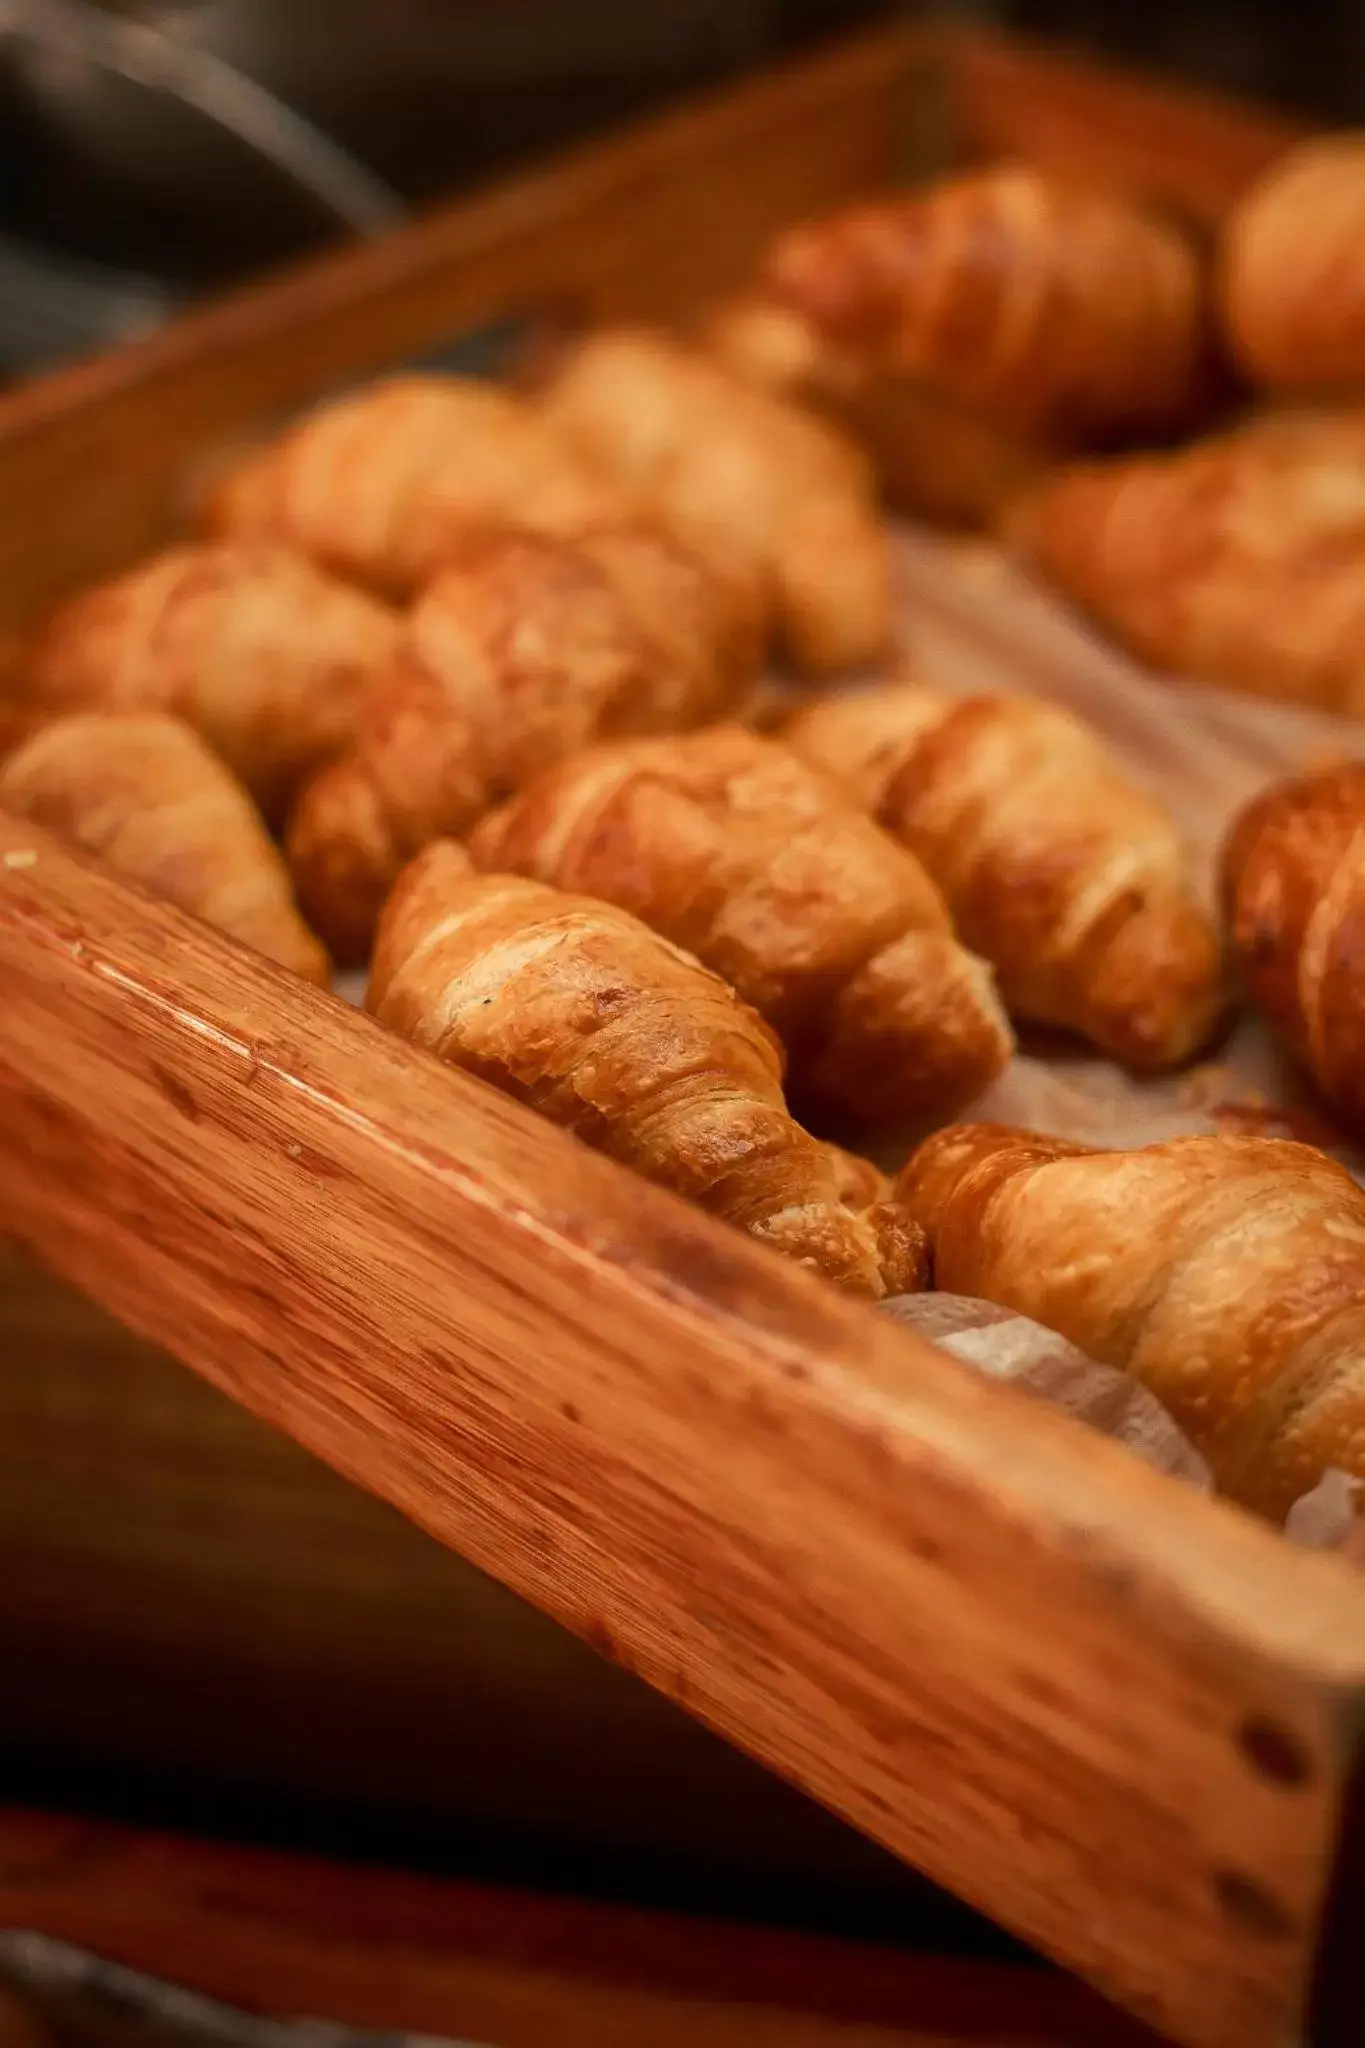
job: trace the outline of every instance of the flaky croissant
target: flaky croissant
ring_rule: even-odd
[[[76,712],[57,717],[0,762],[0,807],[73,841],[122,875],[316,983],[328,983],[331,963],[295,908],[286,866],[243,787],[187,726],[163,714]]]
[[[765,1024],[716,976],[622,910],[517,877],[474,875],[461,848],[439,841],[420,854],[398,881],[381,920],[368,998],[371,1010],[400,1035],[516,1097],[575,1135],[853,1292],[876,1298],[920,1284],[924,1241],[891,1203],[865,1203],[871,1189],[848,1157],[820,1144],[791,1119],[783,1101],[781,1048]]]
[[[226,470],[207,500],[207,522],[217,533],[284,540],[332,570],[395,598],[411,595],[440,568],[449,549],[472,528],[513,520],[523,528],[553,535],[567,535],[627,511],[619,491],[575,453],[524,398],[480,380],[433,376],[391,378],[329,402]]]
[[[941,896],[916,859],[877,828],[841,787],[777,743],[732,725],[677,738],[609,743],[579,754],[542,775],[474,830],[469,849],[481,869],[522,874],[616,904],[699,957],[765,1017],[785,1045],[798,1098],[863,1120],[943,1117],[972,1100],[1007,1063],[1012,1040],[986,968],[957,943]]]
[[[1236,358],[1255,381],[1280,390],[1359,391],[1365,386],[1365,136],[1323,136],[1296,147],[1270,166],[1235,208],[1226,226],[1221,259],[1221,296],[1224,321]]]
[[[1198,258],[1182,236],[1136,206],[1026,166],[1006,164],[952,178],[913,194],[879,199],[788,229],[775,240],[755,279],[755,295],[803,320],[815,337],[804,344],[826,377],[895,373],[922,379],[1016,427],[1077,434],[1107,433],[1179,420],[1197,395],[1206,366],[1206,297]],[[751,318],[745,341],[751,351],[798,353],[797,331]]]
[[[1223,883],[1231,949],[1248,995],[1316,1082],[1324,1097],[1358,1129],[1365,1128],[1365,767],[1344,764],[1278,782],[1252,800],[1233,825],[1223,851]]]
[[[1220,1490],[1277,1520],[1330,1466],[1365,1475],[1365,1194],[1345,1170],[1308,1145],[1256,1137],[1187,1137],[1129,1152],[1107,1152],[993,1125],[964,1125],[935,1134],[911,1157],[896,1183],[898,1196],[929,1236],[935,1283],[945,1290],[983,1296],[1025,1314],[1066,1336],[1096,1360],[1131,1372],[1159,1398],[1208,1460]]]
[[[1011,511],[1009,537],[1024,559],[1149,663],[1201,680],[1362,717],[1365,712],[1365,414],[1274,418],[1176,454],[1062,469]]]
[[[383,898],[406,860],[434,837],[463,834],[487,810],[541,770],[603,734],[685,730],[731,709],[752,681],[757,648],[737,624],[730,598],[696,554],[648,525],[626,522],[588,532],[571,542],[510,530],[468,537],[412,611],[397,658],[369,694],[354,747],[303,791],[286,836],[290,862],[305,909],[343,965],[363,962]]]
[[[789,656],[803,671],[824,672],[871,662],[884,652],[892,632],[888,547],[877,514],[870,467],[852,443],[817,418],[742,379],[702,353],[645,330],[611,329],[592,335],[573,350],[547,386],[543,401],[546,417],[592,460],[723,571],[743,576],[768,594]]]
[[[1194,892],[1181,839],[1172,821],[1149,798],[1126,782],[1095,735],[1055,705],[1001,694],[955,701],[913,683],[896,683],[810,705],[788,720],[784,735],[798,753],[842,779],[885,828],[915,852],[943,892],[960,938],[994,967],[1008,1009],[1022,1018],[1075,1031],[1133,1069],[1161,1068],[1190,1058],[1209,1036],[1222,1007],[1218,939]]]
[[[398,621],[386,607],[319,572],[299,556],[273,545],[226,543],[174,548],[62,604],[28,642],[19,660],[15,692],[37,711],[53,714],[81,707],[167,711],[194,728],[235,772],[267,811],[277,811],[302,776],[339,750],[352,735],[360,699],[397,646]]]

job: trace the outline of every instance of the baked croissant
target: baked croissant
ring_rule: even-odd
[[[206,503],[207,522],[219,533],[285,540],[330,569],[393,597],[408,597],[440,568],[450,547],[473,527],[508,522],[548,535],[567,535],[627,511],[618,489],[592,470],[522,397],[480,380],[430,376],[385,380],[324,404],[267,445],[246,455],[222,476]]]
[[[1351,134],[1316,138],[1291,150],[1258,179],[1233,212],[1226,226],[1221,259],[1221,298],[1225,326],[1237,360],[1256,382],[1283,390],[1360,390],[1365,384],[1365,137]]]
[[[962,942],[993,965],[1007,1008],[1019,1017],[1077,1032],[1132,1069],[1173,1066],[1192,1056],[1208,1038],[1222,1009],[1219,946],[1210,920],[1196,900],[1180,835],[1163,811],[1122,777],[1096,736],[1058,706],[1002,694],[956,701],[913,683],[892,684],[800,709],[783,729],[790,746],[842,780],[884,827],[916,853],[943,892]]]
[[[855,1293],[879,1299],[922,1280],[923,1241],[891,1203],[864,1204],[870,1189],[849,1158],[820,1144],[791,1119],[783,1102],[781,1049],[769,1029],[717,976],[620,909],[512,876],[475,876],[461,848],[438,841],[418,856],[396,884],[381,919],[368,998],[370,1009],[397,1033],[521,1100],[592,1145]]]
[[[481,869],[522,874],[613,903],[698,956],[762,1014],[784,1043],[799,1099],[867,1121],[948,1115],[976,1097],[1005,1065],[1013,1042],[986,968],[957,943],[940,894],[913,856],[876,828],[839,786],[775,742],[729,725],[678,738],[612,742],[582,753],[543,774],[474,830],[469,849]]]
[[[1198,679],[1361,717],[1365,710],[1365,414],[1273,419],[1177,454],[1065,469],[1016,506],[1009,536],[1024,559],[1149,663]]]
[[[1345,1170],[1308,1145],[1256,1137],[1186,1137],[1128,1152],[1109,1152],[995,1125],[964,1125],[935,1134],[911,1157],[896,1183],[897,1196],[928,1234],[936,1286],[1000,1302],[1066,1336],[1097,1361],[1129,1371],[1158,1397],[1208,1460],[1220,1491],[1277,1520],[1332,1466],[1365,1476],[1365,1194]]]
[[[1223,881],[1231,948],[1248,995],[1314,1079],[1325,1098],[1357,1128],[1365,1128],[1365,772],[1365,766],[1330,767],[1277,783],[1253,799],[1234,823],[1223,851]]]
[[[892,1178],[871,1161],[830,1141],[823,1141],[823,1148],[833,1167],[837,1199],[845,1206],[860,1214],[892,1200]]]
[[[286,866],[243,787],[192,731],[177,720],[158,713],[76,712],[57,717],[0,762],[0,808],[72,840],[122,875],[312,981],[328,984],[331,963],[295,908]]]
[[[917,193],[874,200],[786,230],[772,245],[754,283],[757,295],[807,322],[825,377],[847,373],[912,375],[1016,427],[1084,435],[1168,424],[1184,417],[1198,393],[1208,365],[1204,282],[1195,252],[1178,232],[1131,204],[1023,165],[1005,164],[946,180]],[[748,349],[797,354],[795,331],[749,321]]]
[[[727,371],[719,362],[646,330],[616,329],[594,334],[574,349],[547,387],[543,401],[547,418],[590,458],[721,569],[741,575],[766,592],[791,661],[804,671],[822,673],[873,661],[885,651],[891,635],[890,555],[877,512],[870,468],[851,442],[815,417]]]
[[[304,907],[343,965],[363,962],[383,900],[403,864],[430,839],[465,833],[481,814],[547,766],[603,734],[675,730],[702,723],[732,707],[750,684],[758,652],[705,563],[681,544],[641,523],[620,523],[565,542],[511,530],[469,536],[410,614],[398,656],[370,693],[352,750],[322,771],[302,793],[286,836],[290,862]]]
[[[714,307],[701,330],[707,346],[739,374],[797,401],[818,407],[872,457],[883,497],[894,507],[954,526],[993,530],[1015,500],[1060,458],[1039,435],[1012,428],[922,379],[865,372],[822,342],[815,329],[794,310],[751,293]]]
[[[398,621],[387,608],[321,573],[289,550],[256,543],[174,547],[62,604],[27,644],[19,665],[17,693],[37,710],[54,713],[82,707],[166,710],[194,728],[238,775],[267,812],[277,811],[300,779],[349,740],[362,694],[397,646]]]

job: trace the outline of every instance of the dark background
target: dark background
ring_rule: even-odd
[[[1365,117],[1365,0],[950,0],[898,10],[879,0],[28,0],[39,14],[77,3],[151,23],[229,60],[341,140],[408,202],[422,203],[656,105],[895,11],[944,14],[1006,25],[1339,121]],[[30,245],[152,276],[193,291],[290,256],[328,232],[325,224],[210,133],[166,122],[165,110],[108,99],[61,64],[24,62],[0,30],[0,228]]]

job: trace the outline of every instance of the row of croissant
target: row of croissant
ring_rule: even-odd
[[[763,256],[750,287],[712,317],[713,344],[755,381],[815,403],[869,434],[908,507],[994,526],[1027,563],[1147,662],[1182,676],[1365,717],[1365,325],[1365,139],[1346,136],[1308,142],[1271,164],[1235,208],[1212,247],[1144,207],[1026,167],[990,167],[893,200],[874,201],[786,231]],[[1174,449],[1123,454],[1114,450],[1174,439]]]
[[[585,341],[537,403],[477,383],[403,380],[334,401],[219,477],[205,514],[215,530],[65,604],[22,648],[7,706],[12,743],[0,764],[0,806],[74,837],[119,870],[316,979],[371,954],[370,1006],[397,1030],[844,1287],[877,1298],[924,1283],[1005,1299],[1149,1382],[1205,1450],[1222,1484],[1274,1513],[1343,1451],[1332,1347],[1360,1290],[1365,1194],[1322,1154],[1259,1140],[1195,1140],[1120,1159],[999,1132],[930,1138],[897,1183],[809,1133],[787,1108],[848,1119],[942,1124],[979,1094],[1010,1056],[1012,1015],[1070,1029],[1136,1069],[1181,1064],[1209,1042],[1226,1010],[1221,946],[1171,821],[1125,778],[1094,735],[1057,708],[1007,696],[954,702],[907,681],[806,701],[774,733],[747,724],[766,652],[815,670],[885,644],[885,545],[859,459],[826,427],[676,343],[611,332]],[[1227,862],[1233,938],[1255,991],[1323,1078],[1357,906],[1341,878],[1365,795],[1342,771],[1268,792],[1233,833]],[[1208,1295],[1165,1317],[1156,1296],[1176,1219],[1203,1255]],[[1272,1324],[1250,1277],[1299,1275],[1312,1256],[1315,1293]],[[1286,1396],[1311,1371],[1313,1399]]]

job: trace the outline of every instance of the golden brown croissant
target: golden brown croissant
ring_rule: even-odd
[[[162,714],[75,712],[56,718],[0,762],[0,807],[71,840],[123,875],[302,975],[325,985],[330,979],[329,959],[294,907],[286,866],[243,787],[187,726]]]
[[[1231,215],[1225,231],[1221,268],[1222,309],[1228,335],[1239,362],[1256,381],[1282,390],[1360,390],[1365,384],[1365,136],[1343,135],[1316,138],[1289,151],[1259,178]]]
[[[1248,995],[1312,1076],[1326,1099],[1359,1129],[1365,1126],[1365,766],[1331,767],[1279,782],[1254,799],[1235,822],[1223,852],[1224,891],[1232,950]]]
[[[762,289],[752,287],[708,307],[698,323],[697,337],[703,348],[749,382],[800,402],[841,401],[868,382],[873,374],[866,363],[845,352],[799,308]]]
[[[363,961],[384,896],[407,859],[431,839],[463,833],[488,809],[547,766],[603,734],[675,730],[697,725],[731,708],[750,683],[757,647],[736,625],[731,599],[692,552],[646,524],[620,523],[565,542],[509,530],[468,537],[411,613],[398,657],[369,695],[354,748],[303,790],[286,841],[301,901],[343,965]]]
[[[924,380],[898,375],[867,374],[821,343],[815,329],[792,309],[750,293],[714,308],[702,329],[706,345],[742,376],[821,410],[870,454],[887,503],[935,521],[977,530],[996,528],[1008,507],[1060,457],[1040,436],[1012,429]]]
[[[370,984],[369,1007],[400,1035],[516,1097],[596,1147],[855,1293],[876,1297],[917,1286],[922,1276],[923,1241],[891,1204],[865,1202],[873,1190],[848,1157],[820,1144],[791,1119],[783,1102],[781,1049],[769,1029],[719,978],[622,910],[517,877],[474,875],[461,848],[437,841],[408,866],[384,909]]]
[[[1205,292],[1198,259],[1179,233],[1125,201],[1073,185],[1032,167],[1008,164],[952,178],[915,194],[880,199],[789,229],[776,240],[760,269],[755,292],[808,322],[826,374],[909,374],[1015,426],[1081,434],[1132,429],[1181,419],[1197,396],[1206,368]],[[798,352],[795,332],[750,320],[748,350]]]
[[[750,580],[767,593],[790,657],[804,671],[823,672],[873,661],[885,651],[891,632],[890,562],[867,463],[851,442],[811,414],[745,381],[703,354],[645,330],[613,329],[592,336],[574,349],[547,388],[543,402],[548,419],[669,526],[721,568]]]
[[[1200,680],[1361,716],[1365,709],[1365,414],[1272,419],[1177,454],[1065,469],[1016,507],[1009,526],[1013,543],[1029,563],[1148,662]]]
[[[841,778],[885,827],[918,855],[943,892],[962,942],[993,965],[1007,1006],[1017,1016],[1079,1033],[1131,1068],[1160,1068],[1191,1057],[1209,1036],[1221,1009],[1219,946],[1210,920],[1195,899],[1180,834],[1159,807],[1124,780],[1096,736],[1057,706],[1005,695],[955,701],[912,683],[892,684],[803,708],[787,723],[785,736],[797,752]]]
[[[830,1141],[823,1141],[823,1148],[832,1163],[838,1200],[845,1206],[860,1214],[892,1199],[892,1178],[871,1161]]]
[[[439,569],[451,545],[474,527],[512,521],[529,530],[561,536],[628,511],[618,490],[588,466],[522,397],[479,380],[431,376],[386,380],[325,404],[228,470],[211,495],[206,514],[214,530],[234,536],[266,536],[286,541],[334,571],[398,598],[413,593]]]
[[[241,778],[266,810],[275,811],[300,779],[350,739],[364,689],[395,651],[399,622],[384,606],[322,574],[287,549],[256,543],[174,548],[62,604],[28,644],[20,665],[17,690],[36,709],[51,713],[83,707],[165,710],[192,726]]]
[[[941,896],[916,859],[872,824],[840,786],[775,742],[729,725],[678,738],[614,742],[583,752],[539,777],[474,831],[469,849],[481,869],[525,875],[613,903],[698,956],[764,1016],[786,1046],[798,1097],[854,1117],[880,1120],[949,1115],[979,1094],[1008,1061],[1012,1040],[986,968],[957,943]]]
[[[928,1234],[936,1285],[1007,1305],[1069,1338],[1094,1359],[1131,1372],[1161,1400],[1208,1460],[1221,1491],[1277,1519],[1332,1465],[1365,1476],[1365,1194],[1345,1170],[1308,1145],[1256,1137],[1187,1137],[1129,1152],[1108,1152],[994,1125],[964,1125],[934,1135],[913,1155],[897,1181],[897,1195]]]

